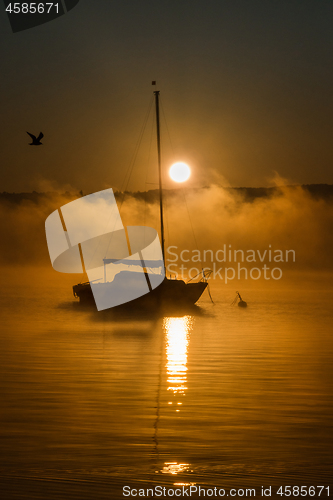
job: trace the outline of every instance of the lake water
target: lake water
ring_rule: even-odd
[[[171,489],[192,488],[192,498],[197,498],[194,487],[206,489],[206,498],[214,488],[232,497],[231,489],[239,490],[235,497],[247,496],[245,489],[255,489],[256,496],[262,496],[261,489],[272,487],[272,498],[284,498],[276,493],[280,486],[324,486],[320,499],[333,494],[332,476],[333,414],[333,342],[332,313],[333,291],[329,277],[312,279],[304,277],[285,282],[243,284],[240,290],[248,304],[247,310],[230,305],[240,284],[225,285],[217,280],[210,284],[215,306],[205,294],[196,310],[165,316],[154,315],[142,318],[121,318],[77,307],[71,294],[71,285],[76,283],[75,278],[46,269],[2,269],[1,308],[1,415],[0,419],[2,494],[4,499],[114,499],[123,498],[123,487],[128,486],[139,493],[155,486],[166,487],[164,499],[171,497]],[[308,497],[319,498],[319,488],[314,495],[305,488]]]

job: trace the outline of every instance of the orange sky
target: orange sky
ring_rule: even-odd
[[[193,169],[191,184],[197,186],[215,183],[236,186],[270,186],[276,173],[291,183],[333,183],[332,160],[333,105],[332,94],[333,5],[331,1],[266,2],[239,0],[184,1],[100,2],[84,0],[63,17],[38,27],[13,34],[4,12],[0,13],[1,105],[0,191],[24,191],[71,188],[91,192],[110,186],[116,189],[122,188],[126,170],[130,165],[152,93],[151,79],[158,82],[174,155],[169,144],[167,131],[163,129],[164,168],[168,167],[173,159],[190,163]],[[150,148],[153,121],[149,121],[129,189],[151,189],[145,181],[154,182],[154,142]],[[30,147],[26,131],[36,134],[44,132],[43,147]],[[146,172],[148,162],[151,170]]]

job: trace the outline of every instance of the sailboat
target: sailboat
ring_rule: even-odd
[[[89,282],[81,283],[73,286],[73,294],[77,298],[84,304],[93,304],[95,295],[106,295],[113,292],[117,289],[117,296],[120,293],[119,305],[115,307],[127,310],[133,309],[152,308],[167,306],[181,306],[194,305],[199,299],[208,285],[207,278],[203,270],[202,277],[196,282],[186,282],[181,279],[166,278],[164,223],[163,188],[162,181],[161,153],[160,136],[160,124],[159,101],[160,91],[154,91],[155,101],[158,175],[159,183],[159,195],[160,229],[162,257],[161,261],[153,261],[127,260],[126,263],[130,266],[141,266],[147,283],[149,288],[149,292],[137,297],[133,300],[128,298],[128,293],[124,290],[129,287],[135,289],[139,284],[143,274],[135,271],[123,270],[116,274],[111,282],[106,280],[106,266],[110,263],[114,263],[121,262],[114,259],[103,259],[104,269],[104,281],[96,283]],[[154,268],[161,268],[160,281],[156,287],[157,278]],[[155,280],[155,286],[151,286],[152,280]],[[127,231],[126,233],[127,242],[129,241]],[[121,297],[123,290],[125,299]]]

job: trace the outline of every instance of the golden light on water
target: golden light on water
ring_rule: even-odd
[[[193,320],[191,316],[186,316],[179,318],[168,317],[164,319],[164,327],[166,331],[166,338],[167,376],[168,390],[173,392],[174,395],[183,395],[187,389],[187,358],[190,332],[193,324]],[[177,412],[182,403],[178,400],[176,403],[178,407]],[[171,400],[168,404],[172,404]]]
[[[170,474],[175,475],[184,472],[192,472],[190,469],[190,464],[173,462],[166,462],[161,472],[165,474]]]
[[[180,183],[184,182],[188,180],[191,174],[191,171],[189,166],[185,163],[181,162],[177,162],[170,167],[169,174],[170,176],[173,181]]]
[[[167,390],[172,392],[173,396],[172,400],[168,402],[168,405],[174,405],[176,409],[175,411],[179,412],[183,402],[179,401],[185,394],[187,387],[187,372],[188,350],[190,338],[190,334],[193,327],[193,316],[185,316],[183,317],[168,317],[164,318],[163,327],[166,334],[166,355],[167,361],[166,365],[167,373]],[[191,465],[187,463],[169,462],[165,462],[163,468],[160,472],[164,474],[174,475],[193,473]],[[182,486],[187,486],[194,485],[197,483],[185,482],[177,482],[173,485]]]

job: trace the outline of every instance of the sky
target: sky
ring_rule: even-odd
[[[193,171],[189,185],[196,187],[218,184],[224,186],[270,186],[277,179],[292,184],[333,183],[333,93],[333,2],[324,0],[190,0],[80,0],[77,6],[61,18],[31,29],[13,33],[3,7],[0,12],[1,109],[0,192],[46,191],[55,189],[82,190],[85,194],[110,187],[114,189],[144,190],[156,187],[156,155],[153,137],[153,120],[150,116],[130,181],[126,182],[126,173],[132,164],[143,123],[152,98],[151,80],[157,81],[162,103],[162,146],[163,168],[166,172],[173,160],[188,162]],[[43,146],[32,147],[26,131],[36,134],[44,133]],[[171,181],[166,181],[166,187],[172,187]]]

